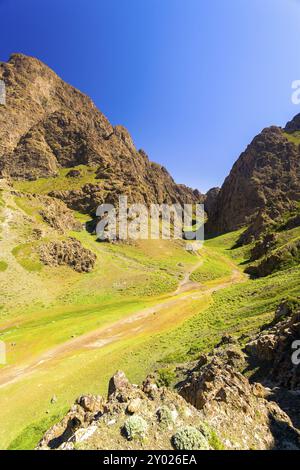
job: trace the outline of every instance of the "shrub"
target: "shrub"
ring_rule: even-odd
[[[141,417],[137,415],[133,415],[127,419],[124,425],[124,429],[126,436],[128,440],[141,439],[145,437],[147,430],[148,426],[145,420]]]
[[[211,435],[209,441],[210,446],[215,450],[224,450],[224,446],[222,442],[220,440],[214,430],[213,432],[212,430]]]
[[[176,377],[175,373],[172,369],[168,368],[163,368],[165,369],[160,369],[157,371],[158,377],[157,383],[159,387],[164,387],[162,386],[168,387],[175,381]]]
[[[220,450],[224,449],[224,447],[222,443],[218,437],[216,433],[207,423],[203,422],[198,426],[199,430],[207,440],[211,448],[215,450]]]
[[[171,442],[176,450],[209,450],[209,445],[207,440],[201,432],[197,429],[190,426],[181,428],[173,437]]]
[[[166,406],[162,406],[162,407],[158,409],[157,414],[158,419],[161,426],[161,427],[166,429],[172,427],[176,420],[176,414],[175,416],[176,411],[172,412],[172,410]]]

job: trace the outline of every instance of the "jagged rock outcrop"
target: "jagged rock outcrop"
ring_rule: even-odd
[[[167,450],[177,449],[184,450],[203,450],[217,448],[222,448],[222,444],[211,427],[204,422],[201,414],[176,393],[166,388],[158,388],[152,377],[148,377],[141,387],[131,384],[123,372],[119,371],[110,381],[107,401],[98,396],[83,396],[79,398],[62,421],[51,428],[41,440],[37,448],[39,450],[52,449],[67,450],[80,449],[103,450],[107,449],[122,450],[136,449]]]
[[[217,198],[207,224],[207,231],[214,234],[221,233],[237,229],[245,225],[253,223],[258,214],[265,213],[273,220],[279,217],[283,212],[295,208],[295,202],[300,201],[300,159],[299,146],[289,138],[289,133],[295,128],[288,124],[286,130],[273,126],[265,129],[257,136],[253,140],[234,165],[229,175],[226,179]]]
[[[244,270],[253,277],[262,277],[267,276],[277,271],[286,269],[299,264],[300,258],[300,240],[296,240],[289,243],[280,248],[277,249],[268,254],[259,262],[255,265],[251,265]]]
[[[149,375],[140,387],[130,383],[123,371],[118,371],[109,382],[107,399],[97,396],[81,396],[76,402],[62,421],[54,426],[44,435],[37,448],[66,450],[81,449],[139,449],[166,450],[174,448],[179,450],[216,449],[247,450],[300,449],[299,414],[299,397],[295,393],[299,391],[300,383],[299,367],[291,362],[292,343],[300,334],[299,299],[288,299],[279,305],[272,324],[248,342],[243,351],[238,339],[226,334],[211,353],[202,355],[192,368],[180,367],[176,371],[187,378],[176,385],[178,393],[165,387],[159,387],[156,375]]]
[[[299,131],[300,129],[300,113],[299,113],[290,121],[286,124],[285,131],[293,133],[291,132]]]
[[[275,248],[277,241],[278,235],[272,232],[267,234],[257,241],[253,248],[251,250],[251,254],[250,261],[253,261],[258,259],[266,255],[271,249]]]
[[[43,209],[40,210],[40,214],[45,222],[49,224],[52,228],[56,229],[59,233],[64,233],[68,230],[72,230],[79,231],[83,228],[80,222],[76,221],[73,214],[61,201],[57,201],[51,198],[49,198]]]
[[[280,305],[275,315],[275,321],[282,320],[271,326],[257,335],[254,339],[247,344],[245,350],[258,364],[261,363],[264,367],[264,379],[271,381],[277,385],[282,386],[290,390],[300,390],[300,365],[292,360],[293,353],[296,353],[297,348],[293,348],[293,343],[299,340],[300,336],[300,302],[289,300]],[[297,358],[300,358],[300,354],[298,354]]]
[[[53,449],[61,447],[68,450],[69,441],[75,436],[77,431],[81,429],[85,430],[97,415],[103,413],[104,409],[104,401],[101,396],[85,395],[78,398],[67,414],[60,422],[53,426],[50,430],[46,432],[39,444],[38,449]],[[85,433],[77,433],[82,437]]]
[[[26,194],[19,193],[19,196],[25,198],[32,201],[38,205],[42,207],[39,212],[44,222],[45,222],[59,233],[64,234],[66,231],[71,230],[78,231],[82,230],[82,225],[79,221],[75,219],[74,214],[63,202],[53,198],[47,196]]]
[[[65,265],[70,267],[79,273],[90,272],[94,267],[96,260],[96,255],[91,251],[83,247],[79,241],[73,238],[68,238],[67,240],[57,241],[39,245],[39,250],[40,260],[45,264],[51,266],[60,266]]]
[[[199,192],[175,183],[165,168],[160,165],[150,162],[144,151],[137,151],[127,130],[121,126],[112,126],[106,118],[95,106],[89,98],[61,80],[51,69],[36,59],[20,54],[13,54],[8,62],[0,64],[0,79],[6,83],[6,106],[0,107],[0,175],[14,178],[31,180],[41,177],[57,176],[61,168],[72,168],[82,164],[95,168],[99,184],[94,188],[83,186],[81,190],[60,192],[57,196],[68,204],[71,208],[78,207],[86,211],[93,211],[101,200],[107,199],[111,193],[113,199],[120,193],[128,195],[130,201],[149,203],[199,202],[202,197]]]
[[[300,433],[294,427],[288,415],[274,402],[267,400],[268,392],[260,383],[251,383],[239,370],[245,360],[241,352],[235,351],[236,358],[239,358],[238,362],[232,361],[232,353],[225,350],[218,351],[201,359],[195,368],[188,373],[187,379],[178,386],[179,392],[185,399],[203,413],[204,419],[215,429],[227,448],[234,449],[300,449]]]

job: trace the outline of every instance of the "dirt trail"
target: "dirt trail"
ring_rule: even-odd
[[[195,272],[196,270],[200,268],[203,263],[203,260],[200,260],[193,268],[193,269],[186,272],[182,281],[180,282],[178,287],[174,294],[177,295],[185,292],[190,290],[199,288],[199,283],[190,280],[190,278],[191,274]]]
[[[167,315],[169,309],[176,306],[184,305],[185,302],[198,300],[215,292],[222,289],[245,280],[245,275],[236,269],[233,269],[231,277],[227,280],[213,286],[214,287],[204,286],[189,281],[190,274],[201,265],[201,261],[187,274],[179,287],[172,297],[161,302],[152,307],[142,310],[110,325],[93,331],[76,338],[72,339],[41,354],[29,363],[5,367],[0,372],[0,388],[16,382],[43,368],[52,361],[60,359],[69,354],[86,348],[91,349],[98,349],[117,341],[143,332],[157,330],[164,325],[169,318]]]

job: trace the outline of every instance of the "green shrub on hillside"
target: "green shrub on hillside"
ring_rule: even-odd
[[[162,428],[166,429],[171,428],[174,424],[176,420],[176,412],[174,409],[173,413],[170,408],[166,406],[163,406],[157,410],[157,417],[160,424]]]
[[[170,387],[175,380],[176,379],[176,375],[173,369],[167,368],[162,368],[157,371],[158,377],[157,383],[159,387],[164,387],[162,386],[169,387]]]
[[[203,434],[197,429],[191,426],[180,428],[177,432],[172,438],[172,444],[176,450],[209,450],[209,445],[207,440]]]
[[[145,420],[141,417],[137,415],[133,415],[127,419],[124,425],[124,429],[126,436],[128,440],[140,439],[144,438],[147,432],[148,426]]]

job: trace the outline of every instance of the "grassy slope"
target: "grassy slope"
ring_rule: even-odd
[[[96,180],[95,176],[96,168],[80,165],[73,168],[82,172],[80,177],[71,178],[66,176],[70,169],[68,168],[61,169],[57,177],[45,178],[40,178],[35,181],[16,181],[13,186],[18,190],[24,192],[42,194],[46,194],[54,190],[63,191],[61,190],[79,189],[87,183],[95,183],[99,184],[100,180]]]
[[[256,281],[248,281],[244,284],[234,286],[215,294],[211,306],[207,303],[190,305],[191,317],[178,326],[168,327],[165,331],[151,332],[121,341],[99,350],[83,351],[56,364],[55,370],[36,374],[30,379],[8,387],[8,405],[14,404],[14,413],[7,413],[7,407],[5,407],[3,419],[7,414],[13,437],[17,428],[21,430],[23,423],[33,421],[34,425],[26,427],[12,447],[18,445],[22,447],[27,440],[29,447],[37,441],[42,431],[48,427],[50,416],[55,421],[59,413],[64,411],[77,395],[89,392],[106,393],[108,379],[115,370],[124,369],[132,381],[139,382],[154,368],[173,367],[179,362],[194,359],[201,352],[209,349],[219,341],[223,333],[228,332],[236,335],[250,334],[272,317],[274,309],[279,300],[288,293],[294,294],[299,291],[300,270],[296,269]],[[55,393],[58,397],[58,404],[50,405],[50,398]],[[33,408],[29,406],[33,398],[35,404]],[[50,414],[45,415],[47,409]],[[47,417],[46,424],[43,417]]]
[[[256,281],[247,280],[242,284],[233,285],[214,294],[195,299],[185,299],[182,304],[170,305],[159,317],[148,323],[142,333],[131,334],[100,349],[83,349],[76,351],[23,379],[0,390],[0,409],[3,425],[0,430],[0,447],[23,448],[32,448],[46,429],[62,415],[77,396],[83,393],[106,393],[108,378],[118,369],[123,369],[132,381],[140,382],[154,368],[173,368],[180,362],[196,358],[200,352],[209,349],[218,342],[223,333],[231,332],[236,335],[249,334],[270,318],[278,300],[288,294],[299,293],[300,271],[297,267]],[[57,285],[57,292],[49,297],[40,293],[40,298],[29,307],[11,310],[2,317],[1,327],[2,338],[9,344],[16,342],[16,347],[9,347],[8,356],[9,363],[20,363],[55,345],[63,343],[73,335],[78,336],[167,298],[186,273],[199,263],[199,259],[183,250],[180,243],[163,241],[155,242],[141,242],[137,246],[98,244],[86,232],[71,234],[79,238],[83,244],[97,253],[98,259],[95,271],[86,275],[80,275],[67,268],[45,268],[32,272],[26,262],[28,258],[27,247],[17,248],[14,254],[17,261],[24,271],[24,277],[34,282],[36,276],[49,286]],[[242,270],[248,258],[248,248],[231,249],[240,233],[233,233],[207,241],[202,253],[203,265],[190,277],[203,283],[220,282],[234,269]],[[23,203],[22,208],[40,223],[37,212]],[[50,405],[50,399],[56,393],[58,402]]]

